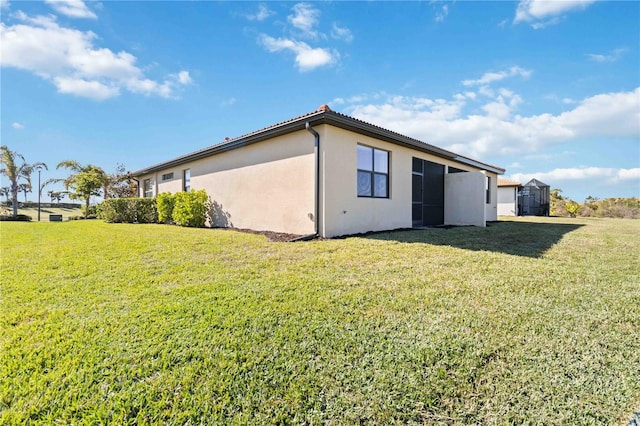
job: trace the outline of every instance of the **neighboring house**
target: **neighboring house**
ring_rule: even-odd
[[[498,178],[497,185],[497,210],[498,216],[519,216],[518,203],[518,195],[519,191],[522,186],[520,182],[508,180],[502,178]]]
[[[519,195],[519,209],[520,215],[527,216],[525,215],[549,216],[550,210],[550,186],[536,179],[531,179],[530,181],[523,185]]]
[[[392,229],[438,225],[468,225],[485,226],[487,221],[497,220],[497,176],[504,173],[504,169],[474,160],[333,111],[323,104],[318,110],[171,160],[133,172],[139,183],[140,196],[153,197],[160,193],[205,189],[213,203],[211,226],[233,227],[327,237]]]

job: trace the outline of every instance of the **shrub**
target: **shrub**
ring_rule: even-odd
[[[93,205],[94,206],[88,206],[82,205],[81,207],[81,211],[82,215],[88,218],[92,215],[94,219],[97,215],[97,206]]]
[[[106,200],[100,204],[98,210],[99,218],[109,223],[155,223],[158,217],[155,200],[151,198],[115,198]]]
[[[0,221],[24,221],[28,222],[32,220],[31,216],[26,215],[22,214],[18,214],[18,215],[14,217],[13,215],[0,215]]]
[[[135,202],[136,219],[137,223],[158,223],[158,213],[155,199],[147,198],[135,198],[130,200],[136,201]]]
[[[96,219],[97,217],[97,215],[88,215],[87,217],[83,216],[79,216],[77,215],[75,216],[70,216],[69,215],[68,220],[72,221],[75,220]]]
[[[135,223],[135,210],[131,209],[130,206],[129,199],[118,198],[116,199],[108,199],[101,203],[98,210],[99,214],[99,218],[109,223]]]
[[[570,216],[575,218],[581,207],[581,205],[573,201],[569,201],[565,203],[565,208],[567,212]]]
[[[165,192],[165,193],[159,193],[156,199],[158,215],[158,221],[162,223],[171,223],[173,211],[175,203],[175,198],[173,194]]]
[[[208,197],[205,190],[196,190],[198,191],[180,192],[173,195],[174,203],[172,218],[175,223],[181,226],[192,227],[203,227],[207,219],[208,205]]]

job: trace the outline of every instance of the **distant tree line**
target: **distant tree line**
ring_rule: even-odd
[[[568,197],[562,196],[562,189],[552,189],[550,193],[550,207],[552,216],[577,217],[621,218],[634,219],[640,219],[640,198],[633,197],[629,198],[610,198],[600,199],[596,197],[589,196],[581,203],[575,201]]]
[[[85,216],[89,213],[90,196],[102,196],[106,198],[128,198],[137,196],[137,187],[135,181],[122,164],[118,164],[114,174],[108,174],[101,168],[91,164],[83,165],[73,160],[66,160],[59,163],[56,168],[62,168],[69,169],[72,173],[65,179],[48,179],[37,188],[39,200],[45,186],[52,183],[63,182],[66,191],[50,191],[46,194],[51,198],[51,203],[56,199],[59,203],[65,195],[74,200],[81,200],[85,202]],[[6,197],[7,202],[11,201],[13,218],[17,216],[18,204],[18,193],[23,192],[26,202],[27,194],[32,192],[33,188],[31,177],[34,172],[40,170],[49,170],[44,162],[28,163],[22,155],[9,149],[6,145],[1,145],[0,150],[0,173],[8,178],[9,185],[0,189],[0,196]]]

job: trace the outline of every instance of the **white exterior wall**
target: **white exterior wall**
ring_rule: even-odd
[[[321,168],[321,210],[320,233],[325,237],[412,227],[412,161],[414,157],[468,171],[480,171],[470,166],[452,161],[329,125],[323,125],[313,128],[320,134]],[[389,151],[389,182],[389,199],[357,197],[357,144]],[[478,216],[473,222],[484,226],[485,216],[489,221],[491,216],[497,218],[495,197],[492,197],[492,204],[486,204],[484,173],[481,177],[476,177],[480,186],[476,190],[481,200],[474,214]],[[453,199],[448,209],[458,206],[453,211],[464,209],[467,202],[463,200],[456,203]],[[493,185],[497,185],[497,174],[487,173],[492,179]],[[445,189],[445,224],[447,219],[447,194]],[[487,215],[484,209],[492,214]],[[463,175],[467,173],[457,173]]]
[[[490,202],[486,204],[486,197],[485,200],[485,221],[497,221],[497,184],[497,175],[489,172],[484,172],[487,177],[488,175],[491,179],[490,184]]]
[[[507,186],[505,187],[500,187],[497,189],[498,193],[497,206],[498,216],[518,216],[517,207],[517,187],[513,186]]]
[[[190,187],[195,190],[204,189],[214,203],[212,226],[229,226],[241,228],[298,234],[309,234],[314,232],[313,214],[314,210],[314,136],[305,130],[289,134],[180,165],[176,168],[163,170],[153,174],[140,177],[140,186],[149,177],[159,184],[154,186],[154,195],[163,192],[182,192],[183,178],[183,170],[190,169],[191,174]],[[174,179],[167,182],[161,182],[161,175],[174,170]]]
[[[486,175],[481,172],[468,172],[466,173],[453,173],[445,174],[445,209],[444,211],[445,223],[449,225],[471,225],[483,227],[486,226],[485,213],[486,200],[485,183]]]

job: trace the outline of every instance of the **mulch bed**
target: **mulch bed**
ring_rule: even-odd
[[[264,235],[269,241],[276,242],[288,242],[300,237],[302,235],[275,232],[269,231],[257,231],[248,229],[234,228],[217,228],[227,230],[247,233],[259,235]]]

